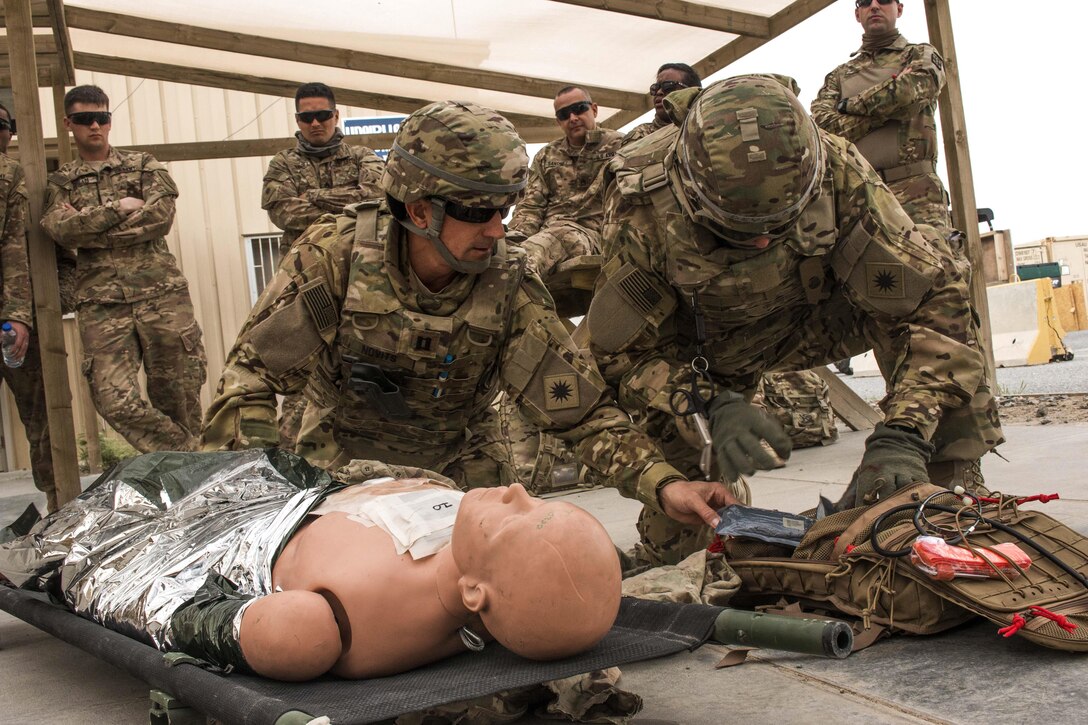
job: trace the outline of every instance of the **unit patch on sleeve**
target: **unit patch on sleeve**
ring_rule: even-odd
[[[886,263],[866,262],[867,294],[872,298],[895,299],[903,299],[906,295],[903,265],[898,263]]]
[[[559,374],[544,376],[545,402],[546,410],[551,411],[578,408],[580,404],[578,377],[572,373]]]

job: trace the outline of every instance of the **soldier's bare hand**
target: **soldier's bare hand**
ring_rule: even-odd
[[[25,356],[29,343],[30,331],[27,325],[19,321],[9,320],[10,324],[16,335],[15,342],[13,349],[14,358],[21,359]]]
[[[716,512],[724,507],[738,502],[725,485],[719,482],[691,481],[674,481],[667,484],[659,490],[658,497],[664,513],[676,521],[693,526],[704,524],[711,527],[716,527],[720,520]]]
[[[132,197],[125,197],[119,200],[118,205],[119,210],[126,216],[127,216],[140,209],[146,204],[143,199]]]

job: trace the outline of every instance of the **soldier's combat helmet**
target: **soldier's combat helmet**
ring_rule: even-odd
[[[675,149],[675,163],[693,219],[728,240],[742,241],[754,235],[767,234],[793,223],[819,191],[825,167],[825,154],[817,128],[784,80],[766,74],[733,77],[710,85],[699,94],[684,117]]]
[[[488,267],[489,260],[466,262],[455,258],[440,239],[447,201],[465,206],[499,209],[510,206],[517,201],[527,182],[528,160],[525,144],[511,123],[496,111],[468,102],[444,101],[430,104],[411,114],[401,125],[388,156],[381,182],[382,189],[391,197],[405,203],[423,199],[431,199],[432,217],[427,229],[419,228],[406,219],[397,221],[405,228],[429,239],[449,266],[462,273],[480,273]]]

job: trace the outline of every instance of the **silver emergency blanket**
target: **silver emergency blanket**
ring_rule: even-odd
[[[128,460],[98,480],[82,495],[35,525],[29,534],[0,546],[0,571],[17,585],[59,593],[72,610],[107,627],[166,650],[172,646],[168,625],[175,611],[194,596],[211,572],[227,577],[241,593],[258,596],[271,592],[271,567],[280,549],[311,508],[330,490],[331,478],[293,455],[280,451],[255,450],[225,453],[153,453]]]

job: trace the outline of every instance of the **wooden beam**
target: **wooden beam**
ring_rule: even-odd
[[[650,2],[643,0],[552,0],[561,3],[625,14],[740,35],[771,38],[769,20],[767,16],[679,0],[657,0]]]
[[[552,99],[557,90],[573,81],[538,78],[338,48],[154,20],[72,6],[67,6],[66,14],[69,27],[92,31],[276,59],[304,59],[308,64],[415,79],[447,84]],[[643,94],[600,86],[583,86],[590,92],[596,102],[602,105],[621,109],[635,107],[643,101]]]
[[[692,65],[702,78],[706,78],[724,68],[832,4],[835,0],[797,0],[770,18],[770,36],[766,38],[752,37],[738,37]],[[645,101],[639,109],[616,112],[601,124],[610,128],[619,128],[636,119],[652,107],[652,99]]]
[[[293,136],[285,138],[255,139],[138,145],[124,146],[129,150],[148,152],[162,162],[172,161],[203,160],[274,155],[281,150],[292,146],[297,142]],[[375,149],[386,149],[392,144],[393,134],[374,134],[370,135],[347,135],[343,141],[349,145],[360,145]],[[527,143],[542,143],[555,140],[558,134],[555,127],[532,127],[518,130]],[[45,142],[46,159],[60,159],[57,138],[47,138]],[[21,152],[17,140],[13,140],[8,151],[9,155],[17,158]],[[63,128],[63,123],[59,122],[58,127]]]
[[[20,162],[25,174],[28,197],[28,221],[27,230],[30,266],[40,349],[55,483],[58,503],[63,505],[81,492],[71,398],[61,317],[55,246],[41,228],[47,174],[39,97],[30,0],[4,0],[5,24],[10,45],[12,85],[16,114],[20,121],[19,136],[23,149]]]
[[[93,54],[75,51],[75,64],[78,69],[133,77],[288,97],[293,98],[299,82],[297,81],[255,76],[244,74],[174,65],[141,60]],[[433,100],[390,95],[345,88],[332,88],[339,102],[352,106],[404,113],[411,113]],[[554,126],[554,119],[549,117],[501,111],[516,126],[529,128]]]
[[[53,39],[55,43],[58,58],[57,62],[62,74],[63,85],[75,85],[75,72],[72,45],[65,19],[65,10],[63,0],[46,0],[49,15],[53,32]]]
[[[856,393],[848,385],[826,366],[821,366],[813,370],[829,385],[829,399],[833,412],[853,431],[872,429],[877,424],[883,421],[883,417],[868,403]]]
[[[983,252],[979,232],[972,171],[960,80],[950,12],[947,0],[924,0],[930,40],[944,60],[946,84],[939,96],[939,108],[954,227],[967,234],[967,254],[974,272],[971,281],[972,305],[980,320],[980,344],[983,349],[989,381],[996,394],[995,368],[985,275],[983,273]]]
[[[32,26],[36,28],[42,28],[51,27],[48,8],[45,0],[33,0],[31,3],[31,16]],[[7,27],[6,16],[0,16],[0,27]]]
[[[57,45],[54,36],[43,34],[34,34],[34,44],[36,55],[55,54],[57,51]],[[7,36],[0,36],[0,54],[7,55],[9,52],[9,45]]]

